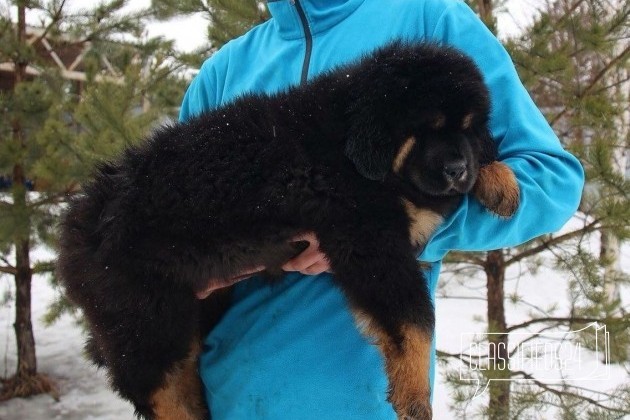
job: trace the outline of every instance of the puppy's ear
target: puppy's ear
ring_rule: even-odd
[[[379,181],[384,179],[387,173],[391,168],[394,152],[394,146],[392,141],[377,124],[373,121],[356,121],[347,138],[345,148],[345,154],[352,162],[361,175],[371,180]]]

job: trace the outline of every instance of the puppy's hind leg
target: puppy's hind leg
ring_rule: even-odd
[[[116,300],[110,300],[107,305],[84,306],[84,312],[92,330],[90,348],[97,351],[98,360],[109,372],[112,387],[124,398],[132,402],[139,418],[162,420],[173,419],[200,420],[208,418],[201,383],[197,370],[197,358],[200,350],[199,329],[199,307],[193,293],[174,286],[168,286],[153,277],[144,282],[130,280],[121,286]]]
[[[430,368],[432,335],[423,328],[412,323],[402,324],[394,335],[383,328],[374,316],[359,309],[353,309],[353,314],[362,332],[373,340],[383,355],[385,362],[386,372],[390,383],[388,399],[392,404],[400,420],[427,420],[432,418],[432,411],[430,399],[430,383],[429,374]]]
[[[320,238],[323,251],[329,255],[336,280],[348,298],[358,325],[362,331],[377,345],[385,360],[386,371],[389,381],[389,399],[401,420],[424,420],[432,418],[429,374],[431,355],[431,347],[434,325],[434,313],[426,282],[419,271],[410,246],[403,234],[393,238],[372,238],[368,241],[352,241],[353,247],[350,253],[336,252],[334,243],[331,247],[326,239]]]
[[[186,358],[177,362],[166,375],[162,386],[154,392],[150,399],[155,419],[160,420],[167,420],[171,419],[184,420],[204,420],[208,415],[205,404],[203,400],[203,396],[200,392],[202,386],[197,367],[198,365],[197,361],[200,350],[200,340],[195,340],[192,345],[190,352]]]

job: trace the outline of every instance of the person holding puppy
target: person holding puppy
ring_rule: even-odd
[[[492,215],[471,197],[466,197],[459,207],[436,231],[418,260],[429,263],[426,273],[432,292],[436,289],[441,260],[449,250],[482,251],[519,245],[537,236],[558,230],[575,211],[579,202],[584,181],[583,169],[575,157],[566,152],[521,83],[506,51],[466,4],[457,0],[399,0],[384,3],[376,0],[269,0],[267,4],[272,18],[227,44],[206,61],[188,89],[181,107],[180,119],[185,120],[204,111],[223,105],[248,92],[274,93],[300,83],[337,66],[354,60],[395,39],[427,41],[454,46],[473,58],[481,70],[491,93],[492,109],[490,127],[498,146],[499,156],[515,173],[520,187],[521,203],[517,212],[509,221]],[[282,267],[288,272],[281,282],[270,287],[258,277],[249,277],[265,267],[253,267],[235,279],[224,279],[222,285],[234,285],[231,306],[218,324],[206,338],[200,361],[200,373],[206,389],[206,397],[213,419],[395,419],[396,415],[387,400],[387,379],[379,352],[356,328],[347,304],[333,282],[326,256],[319,251],[317,239],[311,232],[294,239],[307,240],[310,247]],[[197,295],[203,299],[216,290],[209,289]]]

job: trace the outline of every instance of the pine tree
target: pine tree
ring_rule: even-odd
[[[630,3],[622,1],[574,1],[562,0],[551,3],[546,11],[536,20],[527,37],[516,38],[508,44],[521,75],[527,81],[530,91],[540,104],[548,119],[567,147],[579,157],[587,172],[587,183],[580,207],[582,225],[565,234],[570,243],[560,238],[544,239],[546,246],[555,246],[558,267],[574,274],[573,299],[581,301],[573,307],[575,316],[609,318],[625,310],[618,291],[621,285],[628,282],[628,277],[619,270],[619,244],[630,237],[630,181],[626,177],[628,153],[630,149],[629,109],[630,97],[630,46],[626,43],[630,33]],[[628,330],[617,330],[613,342],[613,359],[620,361],[628,360]],[[587,247],[585,237],[599,235],[600,245],[597,249]],[[527,253],[532,256],[537,248],[532,247]]]
[[[581,225],[559,234],[546,235],[515,249],[472,254],[450,253],[448,261],[457,264],[446,269],[468,275],[477,269],[486,277],[487,321],[488,332],[503,333],[529,330],[533,326],[543,331],[564,326],[568,332],[596,321],[607,325],[611,339],[611,362],[623,363],[628,361],[630,320],[625,317],[627,310],[614,290],[628,281],[627,276],[614,268],[605,244],[627,240],[630,226],[630,184],[625,177],[622,159],[628,152],[628,61],[630,49],[627,45],[630,5],[624,1],[576,0],[557,0],[548,2],[531,25],[518,37],[506,43],[524,83],[565,145],[581,159],[587,171],[587,188],[576,220],[582,220]],[[520,418],[553,406],[558,408],[563,418],[617,418],[630,413],[630,388],[623,387],[603,393],[564,382],[560,385],[550,385],[537,379],[532,373],[493,368],[490,362],[480,380],[499,379],[526,379],[526,382],[492,381],[489,386],[489,399],[479,416],[497,419]],[[506,272],[511,266],[534,273],[544,264],[554,264],[558,275],[569,279],[568,311],[560,313],[553,307],[536,309],[530,320],[510,325],[506,320],[505,302],[516,305],[528,304],[517,295],[505,295]],[[463,415],[470,400],[470,390],[452,370],[447,377],[455,392],[455,408]],[[502,353],[488,355],[488,360],[507,360],[509,356],[509,334],[498,334],[491,337],[504,345],[490,349],[504,349]],[[593,333],[584,333],[578,339],[587,347],[594,345]],[[442,353],[443,359],[467,361],[461,355]],[[484,0],[478,9],[479,13],[487,13],[490,2]],[[602,248],[594,247],[588,242],[602,238]],[[494,17],[482,16],[484,22],[495,22]]]
[[[9,14],[0,16],[0,62],[3,66],[0,102],[0,174],[9,190],[0,193],[0,273],[14,277],[16,316],[14,325],[17,347],[17,366],[15,375],[3,381],[0,400],[44,392],[56,393],[54,385],[46,376],[37,372],[37,359],[31,319],[31,284],[33,274],[53,271],[54,261],[34,262],[31,251],[39,244],[53,245],[55,236],[55,224],[62,205],[69,195],[76,192],[95,161],[113,153],[124,144],[137,140],[166,106],[175,107],[185,86],[172,77],[170,44],[150,39],[147,45],[124,44],[110,41],[112,35],[137,37],[141,33],[143,21],[152,14],[146,9],[131,15],[120,12],[126,2],[119,0],[105,1],[94,7],[72,12],[66,9],[64,0],[35,1],[11,0],[2,10],[18,12],[16,22]],[[26,25],[28,15],[37,15],[44,24],[34,27]],[[140,112],[143,100],[146,108],[151,100],[155,108]],[[72,63],[67,61],[68,54],[75,58]]]

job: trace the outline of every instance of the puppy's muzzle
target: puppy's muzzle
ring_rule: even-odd
[[[467,165],[465,159],[456,159],[445,163],[443,169],[443,174],[446,180],[451,183],[455,183],[463,181],[467,174]]]

